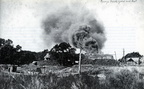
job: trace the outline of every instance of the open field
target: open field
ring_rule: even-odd
[[[45,69],[40,73],[36,70],[38,66],[32,66],[22,67],[24,68],[20,69],[24,71],[21,73],[19,73],[3,71],[0,72],[0,89],[144,89],[144,66],[99,66],[88,64],[86,65],[82,65],[82,71],[81,75],[77,74],[78,66],[76,65],[72,67],[67,67],[67,68],[59,66],[45,66]],[[27,69],[31,69],[31,72],[25,72],[29,70]]]

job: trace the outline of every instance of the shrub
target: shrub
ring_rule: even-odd
[[[93,62],[93,64],[97,65],[110,66],[118,66],[119,64],[119,62],[113,59],[95,59]]]
[[[128,70],[121,70],[121,71],[114,74],[112,74],[109,76],[107,76],[107,80],[108,86],[106,86],[112,89],[136,89],[134,87],[136,83],[136,79],[137,81],[136,76],[136,75]]]

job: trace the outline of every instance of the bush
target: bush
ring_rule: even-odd
[[[119,62],[113,59],[95,59],[93,62],[94,65],[98,65],[109,66],[118,66],[119,64]]]
[[[112,89],[133,89],[137,88],[135,87],[137,83],[137,81],[136,74],[132,72],[131,72],[128,70],[122,70],[119,72],[111,74],[108,76],[107,77],[107,85],[109,86],[106,86]]]
[[[82,64],[91,64],[96,65],[109,66],[118,66],[120,63],[117,61],[113,59],[94,59],[96,60],[88,59],[83,59],[82,62]]]

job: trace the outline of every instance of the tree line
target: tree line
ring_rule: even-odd
[[[27,64],[35,60],[36,60],[35,55],[34,57],[35,52],[27,51],[22,50],[22,47],[19,45],[18,45],[15,47],[14,48],[13,41],[9,39],[7,40],[0,38],[0,64],[12,64],[16,65]]]
[[[24,50],[22,50],[22,46],[18,45],[17,44],[14,48],[13,41],[9,39],[6,40],[2,38],[0,38],[0,64],[9,64],[20,65],[32,63],[34,61],[44,60],[44,56],[48,53],[50,55],[50,59],[48,60],[53,60],[57,61],[60,65],[67,66],[71,66],[77,63],[74,61],[78,61],[79,54],[77,54],[75,53],[76,49],[71,47],[69,43],[63,42],[59,44],[56,44],[49,52],[48,49],[46,49],[40,52],[35,52]]]

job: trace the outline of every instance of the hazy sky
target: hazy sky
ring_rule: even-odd
[[[114,54],[115,50],[119,59],[122,55],[123,49],[125,49],[125,53],[134,52],[132,51],[137,51],[144,55],[144,1],[142,0],[137,0],[134,2],[109,2],[112,0],[82,0],[78,2],[80,2],[92,12],[100,22],[104,25],[106,34],[107,40],[104,47],[102,51],[107,54]],[[41,51],[48,48],[44,43],[44,41],[42,37],[43,29],[41,25],[42,21],[51,11],[52,10],[58,6],[64,5],[65,4],[69,4],[73,1],[73,2],[77,2],[79,0],[74,0],[70,1],[66,0],[17,0],[0,0],[0,37],[3,38],[8,39],[12,39],[14,43],[14,45],[18,45],[17,44],[21,45],[24,50],[39,51]],[[117,1],[134,1],[132,0],[114,0]],[[108,1],[106,2],[100,2],[102,1]],[[51,45],[49,45],[50,49]]]

